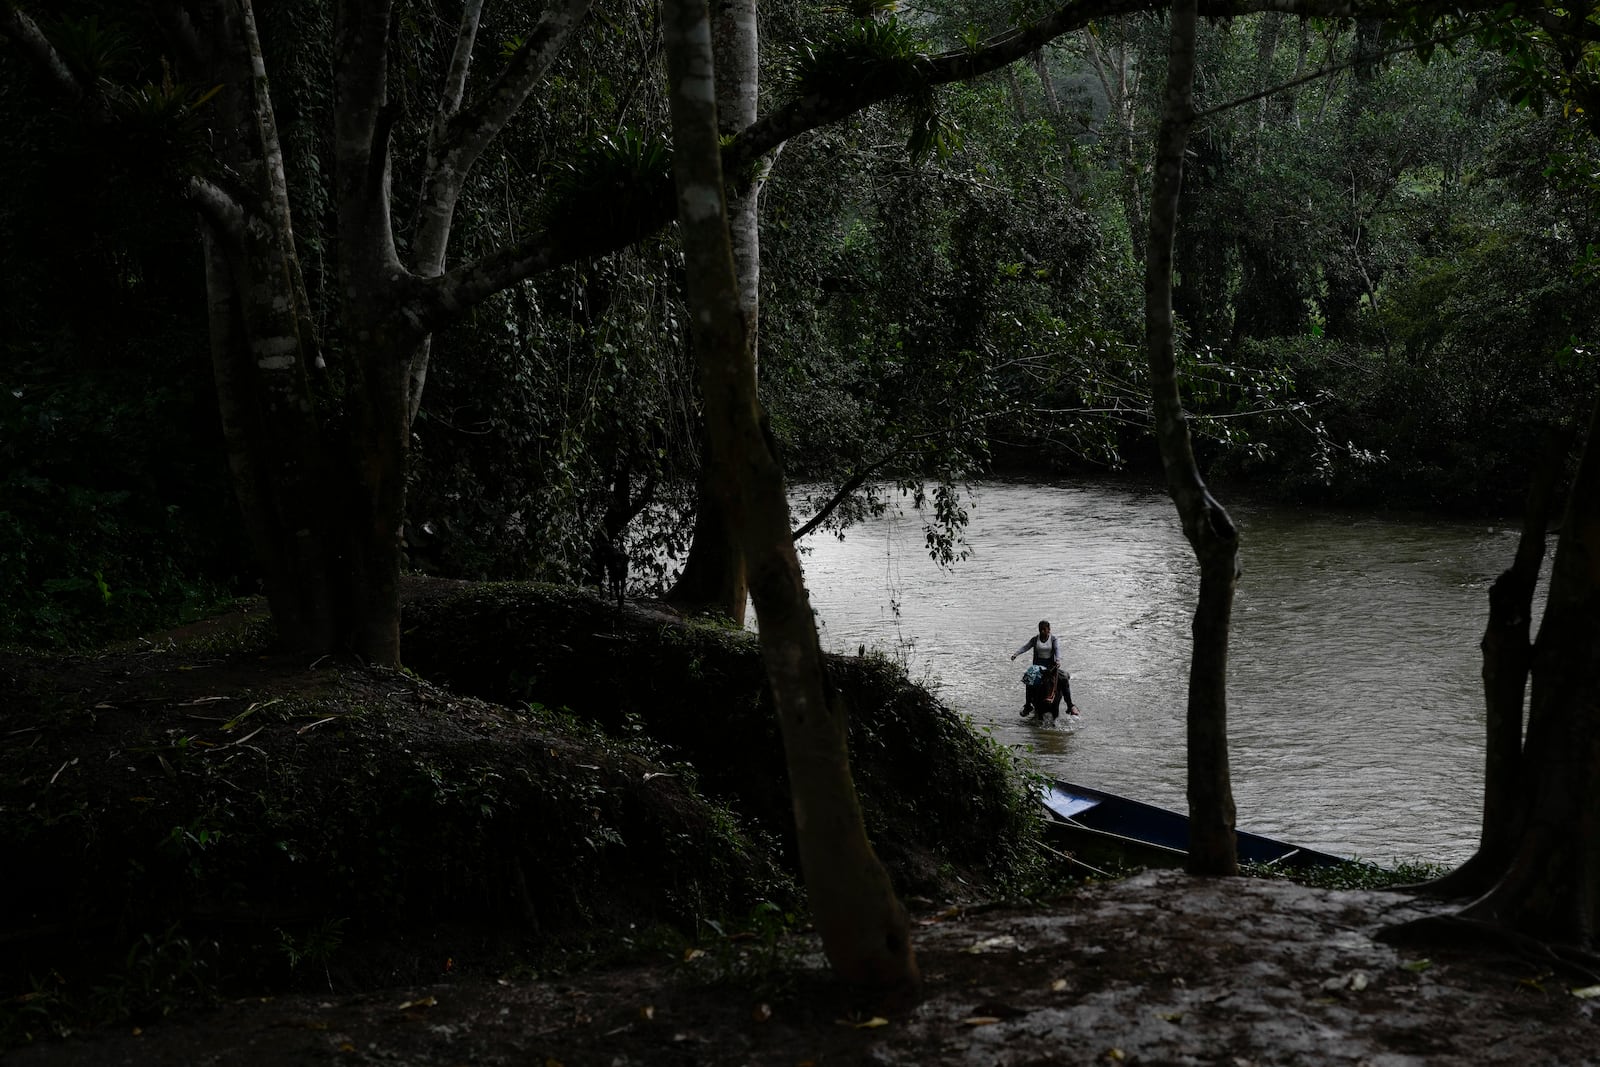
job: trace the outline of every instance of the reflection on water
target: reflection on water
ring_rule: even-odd
[[[1478,650],[1490,582],[1513,558],[1516,530],[1483,523],[1391,519],[1230,505],[1241,532],[1243,574],[1235,603],[1229,689],[1229,733],[1234,790],[1242,827],[1344,855],[1457,861],[1469,855],[1476,841],[1482,770],[1482,705]],[[816,534],[802,545],[808,585],[826,648],[845,652],[864,644],[906,660],[914,677],[936,686],[945,701],[1058,777],[1184,809],[1184,721],[1191,614],[1199,578],[1165,493],[1096,486],[1038,487],[992,483],[979,487],[967,534],[973,557],[944,571],[927,559],[915,514],[870,521],[851,530],[844,541]],[[1020,720],[1022,663],[1008,657],[1047,618],[1064,643],[1074,698],[1085,715],[1073,728],[1041,726]]]

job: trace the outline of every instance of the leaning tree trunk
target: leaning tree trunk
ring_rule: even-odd
[[[1503,876],[1484,896],[1464,910],[1463,916],[1555,943],[1594,949],[1600,916],[1600,406],[1592,412],[1586,444],[1570,493],[1554,558],[1547,601],[1533,653],[1531,700],[1523,758],[1529,797],[1515,851]]]
[[[845,716],[826,685],[821,651],[790,532],[781,472],[761,426],[752,344],[744,316],[723,203],[723,183],[715,115],[709,23],[704,0],[669,0],[663,13],[674,138],[674,164],[688,291],[709,434],[727,465],[714,482],[750,567],[763,657],[778,711],[790,780],[802,870],[813,915],[830,962],[843,978],[882,989],[913,989],[918,982],[907,917],[867,839],[849,768]]]
[[[1169,490],[1201,569],[1200,595],[1193,621],[1193,646],[1187,704],[1190,871],[1197,874],[1232,875],[1238,872],[1234,801],[1231,792],[1226,735],[1226,672],[1231,611],[1237,576],[1238,534],[1224,508],[1210,495],[1199,474],[1178,390],[1172,306],[1172,259],[1184,152],[1192,117],[1192,86],[1195,52],[1196,0],[1176,0],[1173,6],[1166,90],[1150,204],[1150,229],[1146,274],[1146,328],[1157,436]]]

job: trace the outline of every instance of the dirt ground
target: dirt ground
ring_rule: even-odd
[[[1373,938],[1382,927],[1426,913],[1428,906],[1392,892],[1318,890],[1278,881],[1197,879],[1175,872],[1148,872],[1123,881],[1090,886],[1043,909],[915,909],[924,999],[908,1010],[885,1010],[831,982],[813,944],[801,939],[759,965],[712,944],[700,956],[554,979],[451,980],[375,993],[247,1000],[145,1026],[16,1050],[5,1061],[18,1067],[70,1065],[512,1065],[627,1067],[670,1065],[970,1064],[975,1065],[1117,1064],[1325,1065],[1600,1064],[1599,999],[1573,994],[1572,983],[1526,962],[1484,955],[1398,950]]]

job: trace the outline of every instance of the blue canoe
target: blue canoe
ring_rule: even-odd
[[[1051,836],[1081,859],[1162,866],[1182,866],[1186,860],[1189,837],[1189,817],[1174,811],[1091,788],[1057,780],[1041,787],[1041,798],[1050,818],[1046,828]],[[1340,857],[1244,831],[1237,831],[1239,862],[1294,867],[1324,867],[1348,862]]]

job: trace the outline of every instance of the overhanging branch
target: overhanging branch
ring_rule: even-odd
[[[9,0],[0,0],[0,36],[12,40],[61,92],[84,105],[95,119],[102,122],[110,121],[109,104],[102,93],[75,73],[34,21]]]
[[[859,84],[836,93],[817,92],[792,100],[745,129],[723,150],[723,170],[731,185],[746,182],[758,162],[792,138],[904,94],[975,78],[1022,59],[1051,41],[1104,19],[1159,10],[1165,6],[1150,0],[1071,0],[1031,24],[996,36],[978,47],[937,54],[918,66],[918,76],[909,82]],[[418,290],[414,312],[418,320],[435,328],[452,320],[497,291],[542,271],[614,252],[668,225],[674,214],[670,188],[663,188],[658,196],[642,197],[632,219],[590,232],[558,234],[549,227],[468,265],[428,281]],[[1393,0],[1201,0],[1198,13],[1205,18],[1225,18],[1272,11],[1307,17],[1384,17],[1400,10]],[[1494,0],[1467,0],[1451,10],[1464,15],[1500,10]]]

